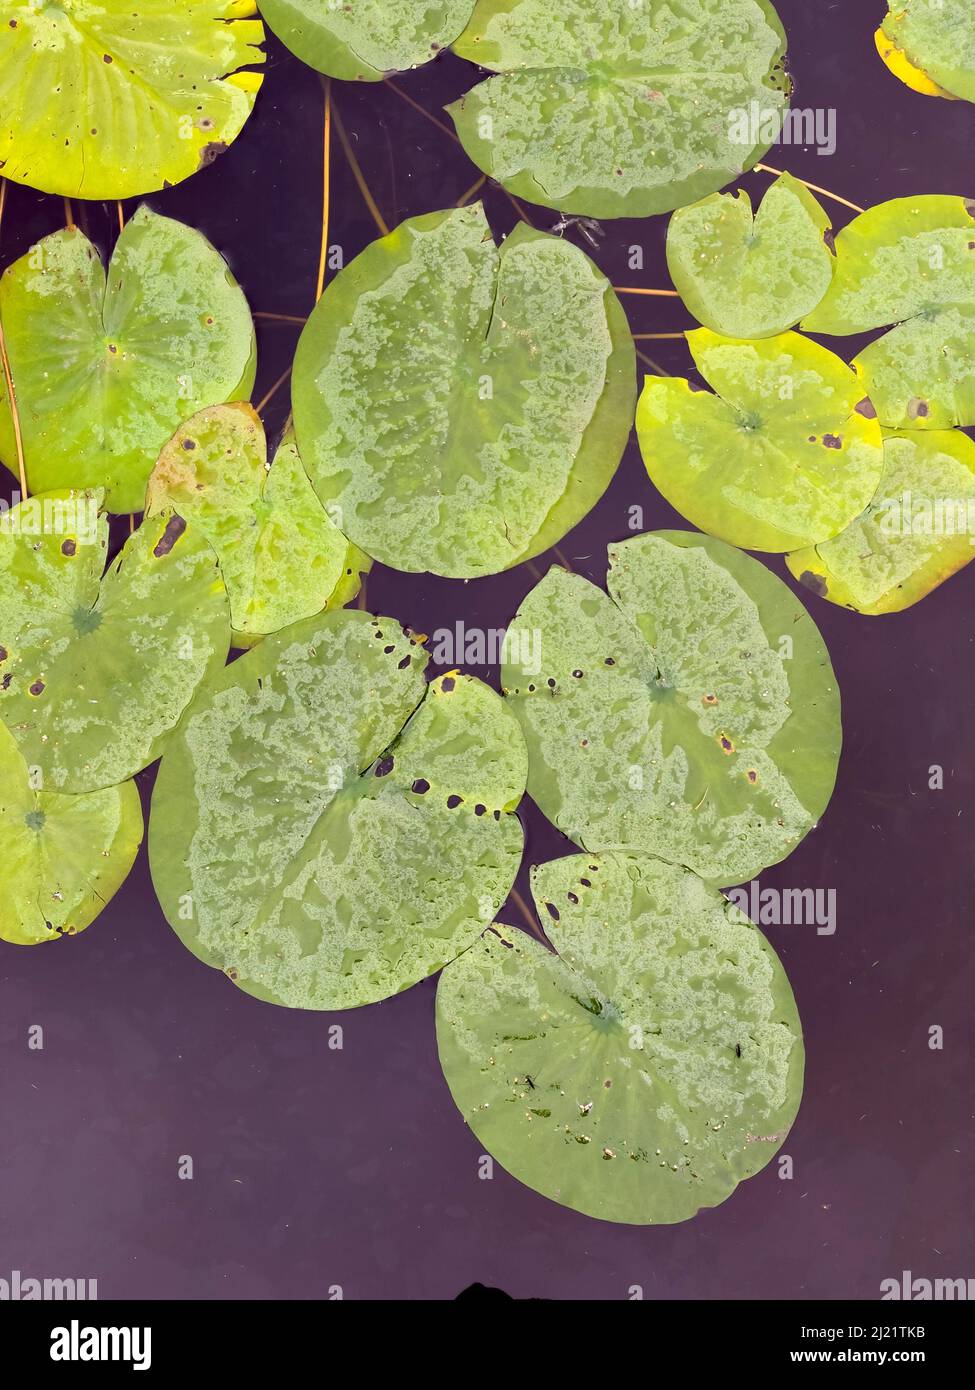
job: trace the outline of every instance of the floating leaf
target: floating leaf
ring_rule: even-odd
[[[742,882],[785,857],[817,822],[832,793],[841,742],[839,697],[826,648],[812,620],[790,590],[759,562],[713,539],[688,532],[664,531],[633,538],[610,548],[609,596],[583,578],[553,567],[525,599],[508,633],[502,679],[511,706],[524,731],[529,748],[529,794],[557,828],[590,853],[623,847],[687,866],[717,887]]]
[[[75,797],[38,789],[11,733],[0,723],[0,841],[5,881],[0,917],[0,940],[28,946],[83,931],[96,917],[126,879],[142,839],[143,825],[140,799],[133,781]]]
[[[444,970],[437,992],[437,1036],[441,1063],[455,1102],[482,1146],[521,1182],[564,1205],[600,1219],[636,1224],[674,1224],[727,1199],[739,1183],[762,1169],[781,1145],[797,1113],[802,1091],[804,1057],[800,1022],[785,971],[765,938],[741,913],[686,870],[651,858],[612,853],[602,856],[574,855],[533,869],[533,892],[557,956],[521,932],[491,931]]]
[[[410,220],[371,246],[333,280],[304,328],[295,359],[293,394],[295,427],[302,459],[322,502],[339,508],[345,533],[368,554],[396,569],[467,578],[499,572],[551,547],[595,505],[616,470],[631,427],[635,393],[633,344],[623,310],[607,281],[581,250],[520,225],[498,250],[479,204]]]
[[[566,212],[601,218],[650,216],[695,201],[729,183],[760,160],[778,136],[790,88],[783,66],[786,41],[781,24],[769,0],[687,0],[679,6],[635,4],[630,0],[560,0],[479,0],[469,27],[453,46],[458,55],[498,73],[449,107],[462,144],[476,165],[515,195]]]
[[[293,53],[310,66],[334,78],[378,82],[387,72],[402,71],[423,65],[458,37],[471,17],[475,0],[342,0],[261,0],[261,12],[269,27]]]
[[[859,215],[835,237],[836,263],[832,286],[820,305],[803,319],[802,327],[809,332],[840,335],[860,333],[922,315],[926,317],[947,306],[975,305],[975,220],[970,203],[963,198],[939,195],[897,199],[882,203]]]
[[[295,1008],[342,1009],[377,1001],[417,983],[473,942],[508,894],[520,861],[524,835],[513,811],[525,790],[526,752],[517,723],[495,692],[473,678],[450,674],[427,686],[422,673],[428,657],[394,620],[348,610],[313,618],[273,636],[207,681],[166,754],[154,791],[150,830],[150,859],[154,885],[168,920],[189,950],[256,997]]]
[[[893,0],[888,15],[874,36],[878,50],[888,68],[910,87],[924,94],[975,101],[975,15],[967,3],[953,3],[949,0]]]
[[[263,62],[263,27],[250,0],[142,0],[135,12],[128,0],[99,0],[99,4],[39,4],[34,0],[0,0],[0,165],[3,176],[46,192],[89,199],[122,199],[176,184],[211,162],[234,141],[251,112],[263,77],[242,67]]]
[[[147,478],[162,447],[183,420],[205,405],[249,396],[255,373],[255,334],[246,300],[222,257],[198,231],[141,207],[130,220],[116,243],[107,275],[92,243],[75,227],[44,238],[6,271],[0,283],[0,310],[16,394],[31,492],[103,486],[108,511],[142,511]],[[8,402],[0,379],[0,456],[9,469],[17,471],[15,438]]]
[[[888,434],[885,439],[885,471],[876,495],[867,510],[837,537],[818,546],[799,551],[785,557],[792,574],[813,591],[832,602],[872,615],[901,611],[920,600],[972,560],[975,535],[975,444],[960,431],[911,432]]]
[[[718,394],[696,391],[685,379],[648,377],[637,409],[637,431],[648,474],[665,498],[694,525],[734,545],[777,553],[832,537],[861,512],[876,491],[883,465],[882,434],[873,408],[854,372],[830,351],[794,332],[753,342],[724,339],[703,328],[685,335],[697,368]]]
[[[235,646],[250,646],[263,636],[329,607],[340,606],[358,593],[361,574],[372,562],[348,542],[313,492],[290,431],[268,465],[263,425],[250,405],[239,403],[207,408],[184,424],[164,448],[148,481],[146,514],[173,509],[199,529],[216,551],[230,601]]]
[[[861,352],[853,364],[883,426],[898,429],[946,430],[954,426],[975,426],[975,301],[971,306],[961,305],[938,309],[895,327]]]
[[[54,492],[26,500],[4,515],[0,532],[0,716],[14,735],[28,764],[40,768],[46,789],[81,793],[121,783],[154,760],[206,672],[223,665],[229,645],[228,605],[213,550],[177,516],[151,518],[132,534],[102,579],[108,536],[107,522],[97,514],[98,494]]]
[[[674,213],[667,232],[667,259],[671,277],[687,308],[703,325],[729,337],[752,339],[776,335],[792,327],[821,301],[832,281],[833,257],[824,238],[832,223],[809,189],[786,173],[769,187],[757,214],[753,214],[751,200],[744,189],[732,194],[717,194]]]

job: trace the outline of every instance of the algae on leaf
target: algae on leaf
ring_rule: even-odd
[[[761,1170],[781,1146],[794,1120],[802,1093],[804,1056],[800,1021],[786,974],[767,940],[740,912],[686,869],[644,855],[574,855],[532,869],[536,907],[558,955],[521,932],[493,928],[444,971],[437,990],[437,1036],[441,1064],[456,1105],[485,1149],[519,1181],[559,1203],[599,1219],[644,1225],[680,1222],[727,1199],[740,1182]]]
[[[475,0],[341,0],[261,0],[261,12],[269,27],[293,53],[316,70],[342,80],[380,81],[387,72],[403,71],[426,63],[458,37],[471,17]]]
[[[109,533],[104,516],[97,516],[98,494],[57,492],[31,497],[4,515],[0,531],[0,717],[13,734],[28,765],[39,770],[46,790],[81,793],[121,783],[155,759],[204,676],[225,662],[230,636],[228,603],[214,553],[206,541],[175,514],[144,520],[102,577]]]
[[[199,232],[141,206],[120,234],[106,272],[92,243],[75,227],[47,236],[7,269],[0,281],[0,312],[15,390],[30,490],[38,493],[61,488],[103,488],[109,512],[142,511],[146,481],[161,448],[184,419],[206,405],[249,396],[254,380],[256,353],[254,329],[246,299],[221,256]],[[4,384],[0,377],[0,458],[11,471],[17,472],[16,438]]]
[[[641,451],[650,477],[664,497],[693,524],[719,538],[747,549],[781,552],[830,538],[858,515],[874,496],[883,466],[882,434],[874,409],[855,373],[837,356],[796,332],[754,341],[724,339],[703,328],[685,335],[696,366],[717,394],[694,390],[685,379],[647,377],[636,420]]]
[[[878,51],[891,72],[913,89],[927,95],[975,101],[975,11],[967,0],[890,0],[890,11],[874,36]]]
[[[262,63],[264,31],[251,0],[141,0],[136,9],[129,0],[63,0],[57,5],[31,0],[0,0],[0,165],[3,176],[48,193],[88,199],[123,199],[171,186],[209,164],[234,141],[249,116],[263,77],[246,66]]]
[[[770,0],[685,0],[677,7],[659,0],[636,4],[629,0],[559,0],[479,0],[469,27],[453,45],[455,53],[496,73],[448,108],[461,141],[474,163],[515,195],[561,211],[600,218],[649,216],[691,203],[721,188],[758,162],[769,149],[788,104],[789,80],[784,70],[785,34]]]
[[[189,950],[259,999],[292,1007],[342,1010],[386,998],[427,977],[472,943],[504,902],[519,866],[524,835],[514,811],[524,791],[528,758],[516,720],[496,693],[474,678],[453,674],[425,684],[426,653],[396,621],[346,609],[309,619],[274,635],[209,679],[184,719],[161,764],[150,818],[150,861],[154,885],[169,922]]]
[[[140,799],[133,781],[75,797],[45,790],[37,769],[29,769],[11,733],[0,723],[0,854],[4,867],[5,889],[0,907],[0,939],[15,944],[32,945],[81,932],[95,919],[127,877],[142,838],[143,824]]]
[[[509,648],[518,653],[533,633],[542,653],[540,674],[511,659],[502,666],[503,687],[526,736],[529,753],[528,792],[556,828],[590,853],[620,847],[685,865],[717,887],[739,883],[784,858],[818,821],[832,794],[841,743],[840,700],[828,654],[813,621],[787,586],[757,561],[718,541],[690,532],[667,531],[642,535],[609,548],[608,595],[587,580],[554,567],[526,597],[509,629]]]
[[[302,332],[293,375],[294,420],[300,455],[325,506],[338,507],[344,533],[363,551],[393,568],[466,578],[500,572],[556,544],[597,502],[615,472],[631,428],[635,395],[635,353],[625,315],[607,280],[579,249],[521,225],[498,249],[481,205],[411,219],[368,248],[331,282]]]
[[[913,605],[972,561],[975,532],[975,444],[962,431],[892,432],[885,434],[885,470],[876,494],[868,508],[833,540],[789,554],[785,559],[792,574],[821,597],[864,614],[875,615],[900,611]]]
[[[746,339],[773,336],[793,327],[820,302],[830,286],[834,259],[825,239],[831,225],[828,216],[805,184],[784,173],[767,191],[756,215],[746,190],[714,195],[674,213],[668,228],[666,254],[672,280],[686,306],[701,324],[725,336]]]
[[[182,425],[162,451],[148,482],[146,515],[172,509],[191,522],[215,548],[229,596],[234,646],[249,647],[264,636],[330,607],[341,607],[359,592],[361,574],[371,566],[371,560],[350,544],[316,496],[299,457],[292,432],[288,432],[269,464],[262,422],[249,404],[239,403],[207,408]]]

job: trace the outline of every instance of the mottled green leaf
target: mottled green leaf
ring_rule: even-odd
[[[330,607],[341,606],[358,592],[361,574],[372,562],[349,543],[313,492],[290,431],[269,465],[262,422],[250,405],[238,403],[207,408],[185,423],[164,448],[148,481],[146,514],[174,510],[197,527],[215,549],[229,596],[235,646],[249,646],[265,635]]]
[[[883,427],[940,430],[958,426],[975,425],[975,303],[942,308],[900,324],[868,346],[853,362]]]
[[[545,1196],[593,1217],[632,1224],[674,1224],[727,1199],[741,1181],[759,1172],[779,1149],[793,1122],[801,1099],[804,1058],[800,1021],[786,974],[767,940],[741,913],[687,870],[647,857],[614,854],[574,855],[533,869],[533,892],[557,956],[520,931],[492,930],[444,970],[436,995],[439,1056],[455,1102],[482,1146],[516,1178]]]
[[[520,862],[523,834],[514,810],[524,791],[527,753],[516,722],[497,694],[473,678],[450,674],[427,686],[422,673],[428,656],[394,620],[348,610],[316,617],[266,638],[259,646],[211,678],[194,702],[164,758],[154,792],[150,829],[150,859],[154,885],[168,920],[189,950],[256,997],[295,1008],[344,1009],[383,999],[418,982],[472,943],[506,898]]]
[[[458,37],[471,17],[475,0],[340,0],[261,0],[261,12],[270,28],[292,52],[315,69],[338,79],[379,81],[386,72],[402,71],[423,65]]]
[[[725,336],[746,339],[769,337],[791,328],[820,302],[832,281],[833,258],[824,238],[832,223],[807,187],[786,173],[769,188],[756,215],[747,191],[715,195],[673,214],[667,233],[667,262],[673,282],[690,312],[705,326]]]
[[[140,799],[133,781],[75,797],[47,791],[38,785],[37,769],[30,772],[11,733],[0,723],[0,853],[4,867],[4,890],[0,904],[0,940],[28,946],[83,931],[98,915],[127,877],[142,839],[143,825]]]
[[[453,47],[458,54],[497,73],[448,108],[464,148],[478,166],[514,194],[561,211],[602,218],[651,216],[690,203],[724,186],[763,157],[779,133],[790,85],[783,68],[785,34],[769,0],[682,0],[682,4],[633,4],[631,0],[559,0],[479,0],[471,24]]]
[[[203,677],[223,665],[229,646],[229,608],[214,554],[206,540],[177,516],[151,518],[132,534],[102,579],[109,532],[104,517],[97,514],[97,494],[56,492],[33,497],[4,514],[0,528],[0,716],[14,735],[28,764],[41,769],[45,789],[79,793],[118,784],[155,759]]]
[[[975,101],[975,14],[968,0],[891,0],[889,12],[875,37],[881,57],[893,73],[913,89],[929,95]]]
[[[0,166],[3,176],[49,193],[89,199],[123,199],[175,184],[210,163],[234,141],[251,112],[263,76],[240,68],[263,62],[263,27],[250,0],[141,0],[136,10],[129,0],[63,0],[57,5],[31,0],[0,0]]]
[[[130,220],[116,243],[107,276],[93,244],[75,227],[47,236],[7,270],[0,281],[0,310],[19,411],[30,491],[39,492],[63,488],[105,488],[105,506],[112,512],[142,511],[147,478],[162,447],[183,420],[204,406],[248,396],[254,381],[256,354],[254,330],[246,300],[222,257],[198,231],[141,207]],[[15,438],[6,394],[0,379],[0,458],[14,472],[18,471]]]
[[[883,464],[882,435],[873,408],[853,370],[825,348],[794,332],[750,342],[722,338],[703,328],[685,335],[697,368],[718,394],[696,391],[686,379],[648,377],[637,409],[637,431],[648,474],[665,498],[693,524],[719,538],[747,549],[779,552],[832,537],[863,510],[876,490]]]
[[[394,568],[464,578],[499,572],[552,546],[595,505],[615,472],[631,427],[635,393],[633,344],[622,308],[607,281],[585,255],[565,241],[520,227],[497,249],[480,204],[412,219],[369,247],[332,281],[301,334],[293,377],[294,420],[301,457],[324,504],[339,507],[344,533],[368,554]]]
[[[866,511],[833,540],[786,556],[790,571],[817,594],[836,603],[870,615],[897,612],[914,604],[973,560],[975,537],[975,445],[962,431],[909,432],[889,433],[885,439],[885,471],[875,497]]]
[[[858,216],[835,237],[836,263],[832,286],[818,307],[804,318],[802,326],[808,332],[841,335],[864,332],[921,315],[928,316],[947,306],[975,305],[975,222],[969,201],[958,197],[934,195],[897,199],[881,203]]]
[[[799,599],[759,562],[722,543],[694,533],[670,531],[635,537],[609,549],[608,595],[585,579],[554,567],[524,600],[508,633],[502,684],[529,743],[529,794],[557,828],[590,853],[622,847],[685,865],[718,887],[742,882],[785,857],[818,821],[832,794],[841,741],[839,697],[826,647]]]

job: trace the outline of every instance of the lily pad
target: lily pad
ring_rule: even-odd
[[[35,769],[29,770],[11,733],[0,723],[0,849],[4,866],[4,890],[0,912],[0,940],[29,946],[83,931],[98,915],[126,879],[142,839],[143,827],[140,797],[133,781],[75,797],[44,790]]]
[[[687,308],[703,325],[725,336],[746,339],[771,337],[793,327],[823,299],[832,279],[833,257],[824,238],[832,223],[809,189],[786,173],[770,186],[756,215],[747,191],[715,195],[674,213],[667,232],[667,260],[672,280]]]
[[[681,5],[633,4],[631,0],[559,0],[479,0],[467,30],[453,45],[455,53],[497,73],[448,108],[462,144],[476,165],[515,195],[566,212],[599,218],[651,216],[691,203],[729,183],[760,160],[778,136],[791,85],[783,67],[786,39],[780,22],[769,0],[685,0]]]
[[[885,439],[885,471],[876,495],[867,510],[837,537],[821,545],[788,555],[785,560],[794,576],[820,596],[864,614],[885,614],[907,609],[972,561],[975,551],[975,445],[962,431],[890,432]]]
[[[155,760],[202,679],[225,662],[229,644],[229,610],[215,555],[205,539],[176,515],[153,517],[132,534],[102,579],[108,539],[107,522],[98,513],[98,494],[55,492],[30,498],[5,514],[0,532],[0,716],[14,735],[28,764],[41,769],[45,789],[81,793],[121,783]]]
[[[868,346],[852,363],[860,378],[883,426],[895,429],[945,430],[957,426],[975,426],[975,301],[970,305],[947,306],[900,324]]]
[[[207,408],[184,424],[164,448],[148,481],[146,515],[172,510],[193,523],[216,551],[230,601],[234,646],[251,646],[263,636],[330,607],[340,607],[359,591],[361,574],[372,562],[348,541],[320,503],[303,468],[290,430],[269,465],[262,422],[250,405],[239,403]]]
[[[800,1021],[787,977],[775,953],[757,928],[689,871],[649,857],[614,854],[574,855],[533,869],[533,893],[557,955],[520,931],[492,930],[444,970],[437,992],[437,1035],[441,1064],[455,1102],[480,1143],[519,1181],[557,1202],[598,1219],[641,1225],[677,1223],[726,1200],[741,1181],[759,1172],[778,1150],[792,1125],[801,1099],[804,1059]]]
[[[198,231],[140,206],[119,237],[106,274],[95,248],[77,227],[50,234],[6,270],[0,283],[0,309],[17,401],[30,491],[39,492],[65,488],[104,487],[106,508],[112,512],[142,511],[147,478],[161,449],[182,421],[204,406],[250,395],[256,366],[255,334],[247,302],[222,257]],[[16,439],[5,390],[0,379],[0,459],[17,473]]]
[[[832,287],[817,308],[803,318],[802,327],[809,332],[838,335],[857,334],[919,316],[927,317],[948,306],[975,305],[975,218],[970,201],[958,197],[933,195],[891,200],[871,208],[857,217],[835,237],[836,263]]]
[[[339,508],[344,532],[363,551],[395,569],[467,578],[499,572],[549,548],[585,516],[600,498],[617,468],[631,427],[635,394],[635,352],[626,317],[607,280],[577,247],[522,225],[497,249],[480,204],[409,220],[367,249],[332,281],[301,333],[293,379],[294,420],[300,454],[322,502]]]
[[[34,0],[0,0],[0,165],[3,176],[49,193],[88,199],[123,199],[176,184],[211,162],[235,140],[251,112],[263,77],[245,66],[262,63],[264,31],[251,0],[143,0],[134,12],[130,0],[100,0],[96,5],[64,0],[59,5],[39,4]]]
[[[345,1009],[387,998],[428,976],[475,940],[508,895],[520,861],[524,836],[514,811],[524,791],[527,754],[517,723],[497,694],[479,681],[453,673],[427,685],[423,674],[428,655],[395,621],[346,610],[312,618],[276,634],[207,681],[163,760],[155,788],[150,823],[150,863],[157,894],[173,930],[194,954],[258,998],[296,1008]]]
[[[909,86],[925,94],[975,101],[975,14],[967,3],[953,3],[949,0],[894,0],[882,25],[876,32],[875,39],[882,58],[891,71]]]
[[[797,333],[753,341],[726,340],[703,328],[685,335],[697,368],[718,394],[696,391],[686,379],[648,377],[637,410],[637,431],[647,472],[663,496],[695,526],[735,545],[759,551],[782,552],[834,536],[867,506],[878,485],[883,465],[882,436],[876,413],[855,373],[837,355]]]
[[[554,567],[525,598],[509,630],[502,679],[510,706],[523,727],[529,751],[528,791],[549,821],[590,853],[619,847],[685,865],[717,887],[740,883],[785,857],[819,820],[832,794],[841,743],[839,696],[828,654],[813,621],[786,585],[757,561],[718,541],[690,532],[662,531],[630,539],[609,549],[608,595],[587,580]]]
[[[342,80],[379,81],[388,72],[398,72],[423,65],[460,35],[472,14],[475,0],[341,0],[261,0],[261,12],[269,27],[298,58],[319,71]]]

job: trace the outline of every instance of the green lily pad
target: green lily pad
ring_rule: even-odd
[[[363,551],[395,569],[467,578],[499,572],[551,547],[595,505],[615,472],[631,429],[635,391],[635,352],[624,312],[605,277],[582,252],[560,239],[521,226],[497,249],[480,204],[409,220],[367,249],[332,281],[302,332],[293,374],[294,420],[300,454],[322,502],[339,508],[344,532]]]
[[[196,230],[142,206],[127,223],[112,254],[107,276],[95,248],[78,228],[64,229],[43,239],[7,270],[0,281],[0,310],[18,406],[30,491],[41,492],[65,488],[105,488],[105,506],[112,512],[142,511],[147,478],[161,449],[182,421],[204,406],[249,396],[254,380],[256,353],[253,325],[245,297],[218,252]],[[17,473],[15,434],[5,390],[0,379],[0,459]]]
[[[800,1020],[786,974],[767,940],[739,911],[687,871],[652,858],[612,853],[600,856],[574,855],[533,869],[533,892],[557,956],[522,932],[494,929],[444,970],[437,992],[437,1036],[441,1064],[455,1103],[483,1147],[519,1181],[557,1202],[599,1219],[642,1225],[677,1223],[726,1200],[741,1181],[759,1172],[780,1148],[796,1116],[802,1093],[804,1058]]]
[[[946,307],[898,325],[866,348],[852,363],[877,413],[879,422],[886,428],[939,430],[975,425],[975,304]]]
[[[342,80],[379,81],[388,72],[403,71],[423,65],[460,35],[472,14],[475,0],[344,0],[340,5],[332,0],[261,0],[261,12],[269,27],[297,57],[319,71]]]
[[[948,306],[975,305],[975,218],[970,201],[957,197],[934,195],[897,199],[877,205],[858,216],[835,237],[836,263],[832,287],[817,308],[803,318],[802,327],[809,332],[839,335],[861,333],[921,315],[927,317]]]
[[[687,308],[705,326],[730,338],[755,339],[776,335],[791,328],[823,299],[832,279],[833,257],[823,236],[831,227],[830,219],[808,188],[786,173],[770,186],[756,215],[747,191],[715,195],[674,213],[667,232],[667,260],[672,280]]]
[[[264,29],[250,0],[141,0],[136,12],[128,0],[99,0],[98,5],[67,0],[56,5],[27,0],[0,0],[0,163],[3,176],[48,193],[91,199],[123,199],[176,184],[211,162],[234,141],[251,112],[263,77],[243,67],[263,62]]]
[[[520,862],[524,835],[514,811],[525,789],[527,754],[517,723],[497,694],[473,678],[452,674],[426,685],[423,673],[428,656],[396,621],[349,610],[317,616],[276,634],[207,681],[162,760],[150,818],[150,863],[157,894],[173,930],[194,954],[258,998],[296,1008],[345,1009],[387,998],[431,974],[475,940],[506,898]]]
[[[743,882],[785,857],[816,824],[832,794],[841,743],[839,696],[828,654],[813,621],[786,585],[757,561],[713,539],[689,532],[663,531],[633,538],[609,548],[608,595],[585,579],[554,567],[525,598],[508,632],[502,682],[529,748],[528,792],[553,825],[590,853],[621,847],[685,865],[717,887]]]
[[[867,506],[878,485],[883,465],[882,433],[874,409],[854,371],[828,350],[795,332],[750,342],[722,338],[703,328],[685,335],[697,368],[718,394],[696,391],[686,379],[648,377],[637,410],[637,431],[647,472],[663,496],[694,525],[734,545],[759,551],[782,552],[834,536]]]
[[[37,769],[29,770],[12,734],[0,723],[0,843],[5,879],[0,916],[0,939],[15,944],[31,945],[82,932],[98,915],[126,879],[142,839],[143,823],[139,794],[133,781],[75,797],[47,791],[38,785]]]
[[[230,601],[234,646],[251,646],[263,636],[330,607],[340,607],[358,592],[361,574],[372,562],[347,540],[315,495],[289,430],[269,465],[262,422],[249,404],[239,403],[207,408],[182,425],[163,450],[148,481],[146,515],[174,509],[204,535],[216,552]]]
[[[909,432],[889,433],[885,439],[885,471],[876,495],[865,512],[833,540],[786,556],[792,574],[820,596],[864,614],[877,615],[907,609],[972,561],[975,549],[975,444],[961,431]]]
[[[649,216],[691,203],[729,183],[760,160],[778,136],[791,85],[783,67],[786,39],[780,22],[769,0],[684,0],[680,6],[635,4],[630,0],[559,0],[479,0],[467,30],[453,45],[455,53],[497,73],[448,108],[462,144],[475,164],[515,195],[561,211],[600,218]]]
[[[967,3],[954,3],[950,0],[892,0],[890,10],[876,36],[877,47],[884,61],[894,74],[914,89],[932,95],[975,101],[975,14]]]
[[[45,789],[81,794],[123,782],[155,759],[203,677],[224,663],[229,645],[229,616],[225,591],[211,546],[176,515],[147,519],[130,537],[102,579],[109,532],[95,493],[54,492],[29,499],[5,514],[0,531],[0,716],[16,739],[28,764],[41,769]]]

